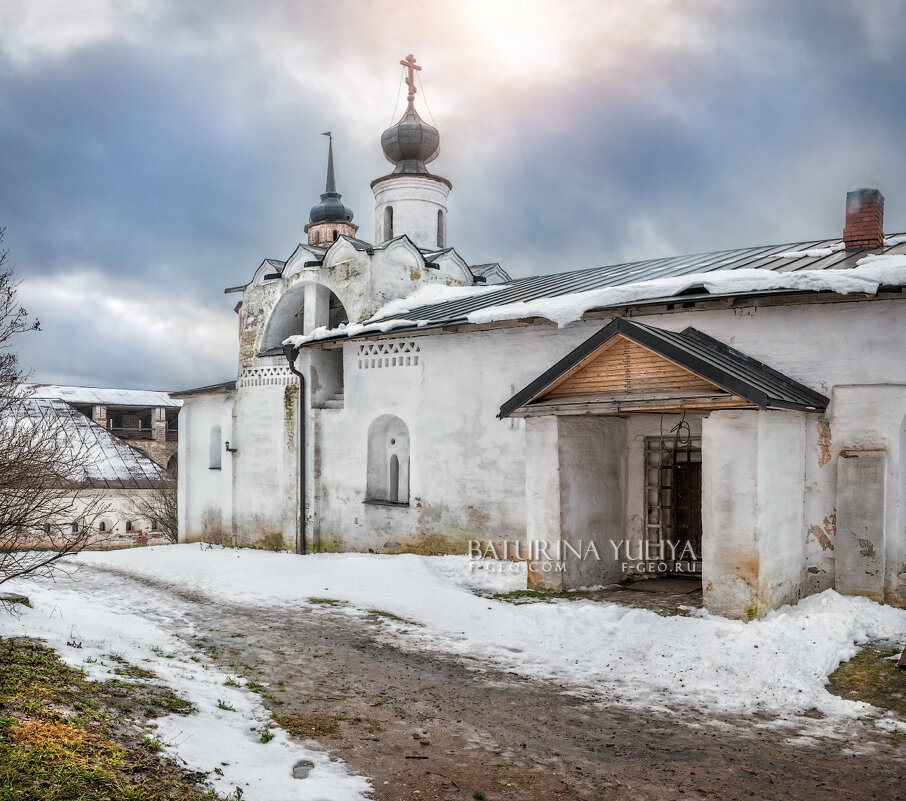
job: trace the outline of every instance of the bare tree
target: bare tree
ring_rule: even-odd
[[[174,543],[178,542],[177,483],[172,477],[161,480],[155,487],[135,494],[129,500],[129,511],[135,516],[150,521],[155,529],[163,533],[170,542]]]
[[[38,321],[32,321],[17,300],[13,271],[7,266],[7,252],[0,249],[0,584],[15,578],[52,573],[60,559],[83,549],[98,534],[94,530],[97,519],[106,509],[102,493],[97,492],[90,468],[96,457],[96,446],[86,434],[88,428],[78,425],[75,410],[60,402],[32,398],[24,384],[25,376],[13,348],[15,338],[24,332],[41,330]],[[0,243],[4,232],[0,228]]]

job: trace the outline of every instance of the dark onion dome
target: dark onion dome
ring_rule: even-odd
[[[336,191],[331,138],[329,146],[327,175],[325,192],[321,194],[320,202],[311,208],[309,221],[311,224],[323,222],[351,222],[353,218],[353,212],[341,202],[341,194]]]
[[[321,194],[321,201],[310,210],[310,223],[331,222],[351,222],[353,218],[353,212],[341,202],[341,195],[336,192],[326,192]]]
[[[383,132],[381,142],[386,158],[396,165],[392,173],[413,173],[428,174],[426,164],[434,160],[439,152],[439,133],[437,129],[422,120],[415,109],[411,101],[404,115],[397,123]]]

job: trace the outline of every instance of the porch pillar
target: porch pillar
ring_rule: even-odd
[[[627,439],[625,418],[599,416],[550,416],[526,419],[527,538],[532,557],[529,566],[529,584],[540,589],[560,590],[612,584],[621,581],[620,568],[610,541],[620,542],[625,536],[625,500]]]
[[[786,411],[717,410],[703,420],[702,435],[703,490],[702,499],[704,605],[709,611],[734,618],[753,618],[786,603],[794,603],[801,597],[804,554],[803,507],[805,492],[806,413]]]

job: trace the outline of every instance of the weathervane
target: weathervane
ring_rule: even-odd
[[[413,54],[409,54],[406,58],[400,61],[401,65],[407,68],[407,75],[406,82],[409,90],[408,95],[408,103],[412,104],[417,91],[415,85],[414,72],[423,70],[421,66],[416,65],[416,60]]]

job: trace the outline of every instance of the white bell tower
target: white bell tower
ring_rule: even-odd
[[[407,108],[401,119],[382,134],[381,143],[386,157],[395,167],[391,173],[375,180],[370,184],[375,198],[375,243],[380,244],[405,233],[421,250],[434,251],[447,247],[447,200],[452,184],[447,179],[430,173],[426,165],[437,157],[439,150],[439,134],[437,129],[422,120],[415,109],[414,102],[416,91],[414,74],[423,68],[416,65],[416,60],[412,54],[400,62],[407,70],[408,102]]]

